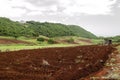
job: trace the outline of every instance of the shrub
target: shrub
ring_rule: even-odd
[[[116,40],[117,44],[118,43],[120,42],[120,39]]]
[[[75,39],[71,38],[69,39],[68,40],[69,44],[70,43],[74,42],[74,40]]]
[[[54,44],[54,40],[52,39],[48,39],[48,43],[50,44]]]
[[[44,42],[46,40],[44,38],[40,37],[36,39],[38,40],[36,41]]]

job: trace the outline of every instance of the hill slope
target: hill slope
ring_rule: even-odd
[[[40,35],[46,36],[48,37],[52,37],[67,36],[76,36],[90,38],[96,38],[96,36],[90,32],[87,31],[79,26],[73,25],[67,25],[56,23],[50,23],[46,22],[42,23],[33,21],[28,21],[25,23],[24,24],[19,22],[15,22],[7,18],[5,18],[1,17],[0,20],[0,36],[12,36],[16,38],[20,36],[25,36],[34,37],[32,36],[36,37]]]
[[[7,18],[2,18],[1,16],[0,21],[0,36],[11,36],[16,37],[24,34],[23,33],[23,32],[25,29],[24,25],[23,25],[18,22],[14,22]]]
[[[73,25],[66,25],[58,23],[49,23],[47,22],[43,23],[31,21],[28,21],[27,23],[27,27],[33,30],[35,31],[33,32],[38,32],[39,35],[43,35],[49,37],[64,36],[76,36],[90,38],[96,38],[96,36],[90,32],[87,31],[79,26]]]

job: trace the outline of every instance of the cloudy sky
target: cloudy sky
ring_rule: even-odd
[[[23,21],[29,20],[33,20],[43,22],[48,21],[46,22],[51,22],[68,24],[72,24],[81,26],[89,31],[90,31],[98,36],[109,36],[120,35],[120,0],[0,0],[0,17],[7,17],[13,20],[18,20],[16,21],[25,20]]]

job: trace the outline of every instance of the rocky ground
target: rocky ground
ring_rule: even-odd
[[[117,46],[115,51],[109,56],[109,58],[105,64],[105,66],[99,71],[95,73],[90,75],[86,78],[83,80],[92,80],[90,79],[95,80],[120,80],[120,46]]]

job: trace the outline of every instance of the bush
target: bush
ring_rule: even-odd
[[[44,38],[40,37],[36,39],[38,40],[36,41],[44,42],[46,40]]]
[[[50,44],[54,44],[54,40],[53,39],[49,39],[48,42]]]
[[[74,42],[74,40],[75,39],[71,38],[67,41],[70,43]]]
[[[115,42],[120,42],[120,39],[119,39]]]

